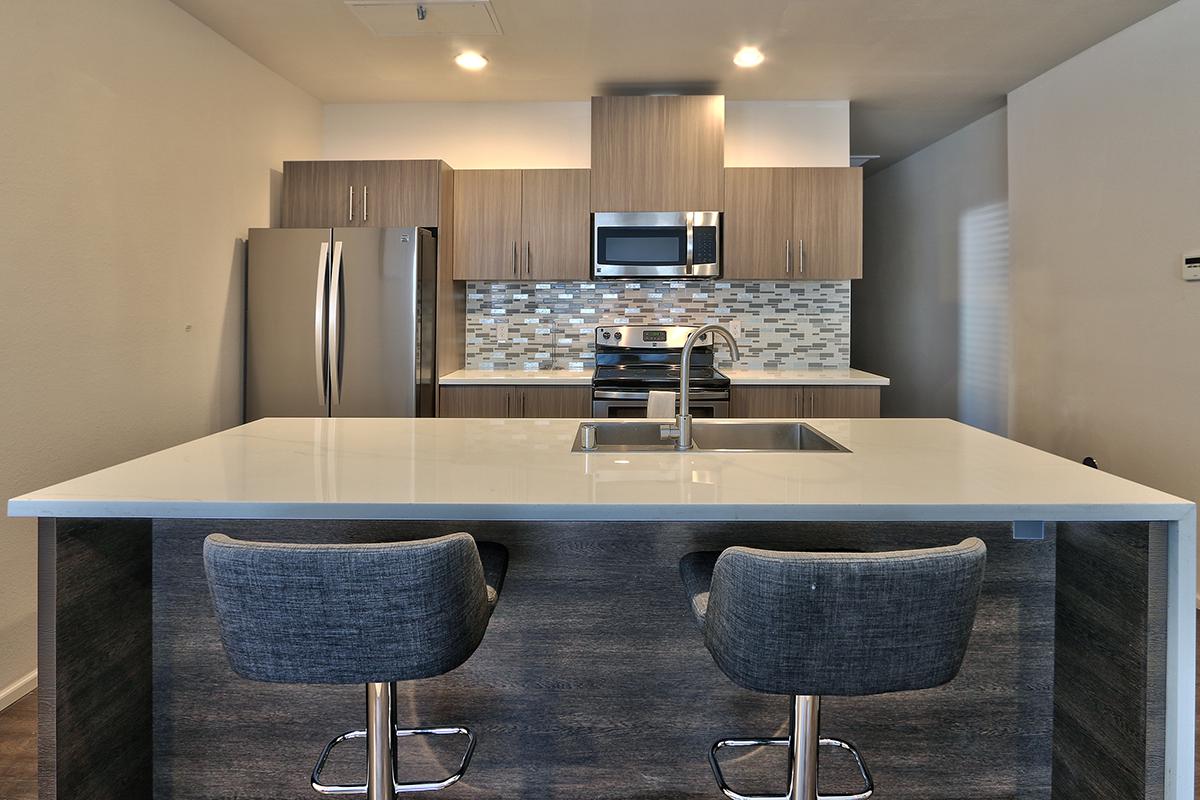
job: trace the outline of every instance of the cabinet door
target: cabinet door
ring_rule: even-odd
[[[356,189],[356,222],[369,227],[391,227],[414,226],[434,227],[438,226],[439,170],[440,161],[435,160],[358,161]]]
[[[531,280],[588,280],[590,273],[590,170],[582,169],[523,170],[521,208],[522,224],[520,277]]]
[[[804,388],[804,416],[810,418],[878,418],[880,414],[880,388],[876,386],[814,386]]]
[[[308,161],[304,162],[285,162],[281,202],[281,227],[328,227],[353,225],[361,215],[350,203],[350,194],[354,185],[353,162],[339,161]]]
[[[724,96],[616,96],[592,98],[591,156],[591,210],[596,211],[627,212],[650,211],[723,211],[724,173]]]
[[[441,386],[439,416],[455,418],[503,418],[511,416],[519,416],[519,410],[516,406],[520,398],[514,398],[516,387],[509,386],[477,385],[465,386],[459,385]]]
[[[794,170],[793,206],[794,210],[793,242],[795,278],[813,280],[842,280],[862,277],[862,168],[800,168]]]
[[[514,415],[529,418],[586,418],[591,416],[591,386],[550,386],[548,387],[519,387],[517,391],[520,396],[519,407]]]
[[[793,277],[795,253],[790,250],[796,243],[791,242],[793,223],[792,199],[794,178],[792,168],[730,168],[725,170],[725,210],[723,234],[723,276],[732,279],[782,279]]]
[[[454,278],[460,280],[515,280],[519,279],[518,243],[521,239],[521,170],[465,170],[454,172]]]
[[[731,416],[737,418],[796,418],[802,415],[803,388],[795,386],[733,386],[731,390]]]

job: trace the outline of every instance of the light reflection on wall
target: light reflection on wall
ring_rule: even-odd
[[[1009,223],[1007,202],[1001,202],[969,209],[961,215],[959,222],[959,369],[958,398],[959,420],[999,434],[1007,434],[1010,378],[1009,289]]]

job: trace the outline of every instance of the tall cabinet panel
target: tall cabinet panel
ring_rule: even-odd
[[[794,170],[795,184],[793,199],[794,231],[800,243],[797,277],[812,280],[842,280],[862,277],[862,168],[806,168]]]
[[[522,240],[521,216],[522,184],[520,170],[459,170],[454,174],[454,236],[455,240],[454,277],[458,280],[516,280],[520,278],[519,244]]]
[[[793,268],[792,237],[793,215],[792,211],[794,170],[786,168],[731,168],[725,170],[725,200],[723,274],[728,278],[753,280],[760,279],[782,279],[790,277]]]
[[[435,228],[438,224],[439,168],[440,162],[435,160],[358,161],[357,190],[360,205],[356,220],[364,226],[377,227],[422,226]]]
[[[589,229],[590,169],[541,169],[522,171],[521,212],[522,216],[521,273],[524,278],[534,280],[587,280],[589,276],[590,233]]]

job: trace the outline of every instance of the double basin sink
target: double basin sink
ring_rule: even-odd
[[[745,420],[692,420],[692,452],[850,452],[846,448],[802,422],[765,422]],[[581,423],[572,447],[572,452],[663,452],[676,451],[675,440],[663,436],[664,423],[639,420],[626,421],[601,421]],[[584,426],[591,426],[594,430],[594,447],[584,448]]]

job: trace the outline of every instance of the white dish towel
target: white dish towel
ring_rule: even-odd
[[[650,391],[648,397],[647,418],[652,419],[674,417],[676,412],[676,393],[665,391]]]

